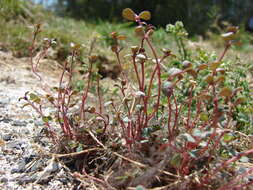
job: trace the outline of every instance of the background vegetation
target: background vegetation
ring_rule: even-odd
[[[151,20],[151,23],[156,26],[164,26],[169,23],[174,23],[178,20],[182,21],[190,34],[203,34],[217,18],[220,21],[225,20],[230,22],[235,25],[243,23],[252,15],[253,5],[251,0],[200,0],[202,1],[194,0],[119,0],[75,0],[77,1],[69,0],[57,0],[55,7],[63,15],[67,13],[70,16],[80,19],[90,19],[88,20],[100,19],[110,21],[121,20],[121,10],[126,7],[131,7],[134,11],[139,12],[143,10],[150,10],[153,16]]]

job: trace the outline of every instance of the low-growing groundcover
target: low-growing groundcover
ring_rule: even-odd
[[[156,31],[154,26],[146,23],[151,17],[150,11],[144,11],[138,14],[127,8],[123,10],[122,14],[124,18],[137,24],[134,37],[140,41],[138,45],[129,46],[123,41],[127,38],[116,31],[110,34],[110,47],[116,58],[120,74],[117,79],[111,81],[112,85],[108,88],[98,71],[98,55],[93,51],[97,41],[92,41],[87,57],[82,57],[82,45],[71,43],[71,54],[62,63],[62,74],[59,80],[59,85],[52,89],[47,87],[38,70],[41,59],[46,56],[50,47],[58,44],[54,39],[45,38],[38,49],[37,37],[43,28],[39,23],[35,27],[33,40],[29,49],[32,72],[44,84],[45,94],[27,92],[21,100],[26,102],[25,106],[32,106],[38,113],[44,122],[47,135],[57,147],[58,153],[55,159],[61,159],[74,172],[76,177],[91,182],[98,189],[192,189],[251,189],[253,182],[252,177],[253,173],[252,160],[253,153],[252,140],[253,125],[252,120],[252,92],[246,79],[247,67],[242,67],[242,63],[239,59],[223,60],[232,45],[237,45],[239,28],[230,26],[222,36],[224,43],[224,51],[219,55],[200,49],[190,49],[185,46],[187,39],[187,33],[181,22],[167,26],[167,31],[173,34],[177,45],[177,50],[164,49],[153,45],[152,36]],[[74,80],[81,63],[84,85],[77,89]],[[51,106],[51,112],[44,111]]]

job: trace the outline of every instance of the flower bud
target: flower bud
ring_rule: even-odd
[[[132,53],[135,54],[138,52],[139,48],[138,46],[131,46]]]
[[[135,34],[136,32],[137,36],[143,37],[145,33],[144,30],[143,26],[137,26],[135,29]]]
[[[173,93],[173,83],[168,81],[164,82],[164,83],[162,87],[162,91],[165,96],[170,97]]]

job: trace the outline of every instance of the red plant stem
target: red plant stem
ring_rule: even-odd
[[[145,37],[143,39],[142,37],[141,44],[140,48],[142,49],[144,45]]]
[[[88,83],[86,89],[83,93],[82,97],[82,101],[80,111],[80,117],[81,121],[83,121],[85,117],[85,115],[84,108],[85,104],[88,94],[88,93],[90,86],[91,81],[92,69],[92,62],[90,62],[90,65],[88,71]]]
[[[134,141],[137,137],[136,132],[136,122],[132,121],[131,120],[132,124],[131,122],[131,128],[132,138]]]
[[[147,116],[147,105],[146,96],[144,96],[146,95],[142,96],[143,102],[144,107],[140,115],[141,119],[140,117],[140,132],[141,131],[142,128],[145,127],[145,123],[142,123],[146,120]],[[145,88],[145,68],[144,61],[142,61],[141,64],[141,82],[140,91],[144,92]],[[140,133],[139,131],[139,135]]]
[[[192,99],[194,98],[192,97],[193,91],[193,86],[192,86],[190,91],[190,95],[188,104],[188,108],[187,121],[186,129],[189,129],[190,127],[191,112]]]
[[[97,92],[99,104],[99,112],[101,115],[102,111],[102,100],[100,92],[100,79],[101,78],[97,77]]]
[[[219,144],[221,140],[221,139],[227,131],[226,130],[223,131],[225,132],[222,132],[220,136],[219,135],[219,139],[218,137],[213,147],[213,149],[217,149],[216,148]],[[232,118],[232,110],[230,106],[230,110],[228,115],[227,122],[224,128],[225,129],[226,129],[227,129]]]
[[[67,135],[71,140],[73,137],[73,135],[71,131],[71,128],[73,128],[73,125],[72,127],[69,121],[69,118],[67,116],[68,107],[70,100],[69,90],[71,85],[73,69],[73,65],[75,53],[75,49],[72,53],[71,57],[71,61],[69,73],[68,85],[67,86],[63,91],[63,95],[61,99],[62,113],[62,115],[64,123],[64,127],[67,133]],[[69,62],[66,62],[64,70],[66,71],[67,69],[67,63]],[[66,97],[67,96],[68,96],[67,100],[67,104],[65,103]]]
[[[172,137],[173,136],[171,127],[170,123],[171,123],[172,109],[170,99],[170,97],[167,97],[168,107],[168,122],[167,126],[168,132],[168,137]]]
[[[97,37],[94,37],[91,42],[89,52],[88,51],[88,56],[91,56],[91,54],[95,46],[96,40],[97,42]]]
[[[152,74],[151,75],[151,76],[148,87],[148,91],[147,95],[144,100],[144,113],[146,113],[146,118],[147,118],[145,122],[145,126],[146,126],[149,119],[147,115],[148,115],[147,112],[147,107],[148,101],[151,95],[151,90],[153,83],[154,78],[156,73],[158,69],[157,64]],[[163,56],[159,62],[158,64],[160,64],[166,57],[167,56]],[[151,119],[153,117],[152,115]],[[158,59],[157,60],[158,62]]]
[[[63,96],[61,99],[61,111],[64,124],[64,127],[66,131],[66,134],[71,140],[73,136],[71,130],[69,120],[67,116],[67,114],[65,108],[65,101],[66,97],[67,89],[64,89]]]
[[[113,102],[111,104],[116,114],[117,111],[118,112]]]
[[[149,34],[147,32],[147,38],[145,38],[155,58],[156,62],[156,69],[154,70],[157,70],[158,85],[158,89],[157,102],[154,109],[152,114],[148,117],[150,118],[146,118],[145,126],[144,127],[146,126],[148,121],[152,118],[154,114],[158,111],[160,103],[161,89],[161,73],[159,61],[155,50],[153,47],[153,46],[148,37]]]
[[[123,100],[125,101],[123,102],[125,105],[127,109],[128,114],[129,118],[131,116],[130,109],[128,105],[127,101]],[[126,97],[124,89],[124,87],[121,87],[120,89],[124,98]]]
[[[71,94],[71,91],[70,92],[68,92],[67,103],[66,103],[66,108],[65,109],[66,112],[68,112],[68,109],[69,109],[69,104],[70,104],[70,101],[73,94]],[[70,93],[70,94],[69,94]]]
[[[64,126],[66,130],[66,134],[71,140],[73,137],[73,135],[71,131],[69,121],[67,116],[66,113],[63,113],[63,116]]]
[[[158,69],[157,64],[151,76],[149,83],[147,97],[145,98],[144,105],[144,111],[146,114],[145,126],[147,126],[149,118],[147,112],[147,106],[149,99],[151,95],[151,90],[153,83],[154,78],[156,73]]]
[[[218,60],[219,62],[222,61],[225,55],[231,46],[232,45],[231,42],[227,42],[225,46],[225,48]]]
[[[125,123],[123,122],[121,118],[118,118],[118,119],[120,123],[120,125],[122,129],[123,135],[127,142],[128,142],[128,136],[127,136]],[[120,117],[120,116],[119,115],[119,117]]]
[[[179,110],[178,111],[178,106],[177,101],[175,95],[173,96],[174,98],[174,102],[176,110],[174,111],[176,111],[175,114],[175,118],[174,122],[173,131],[175,131],[176,127],[178,122],[179,114],[181,111],[182,107],[181,106]]]
[[[193,122],[192,121],[192,126],[191,127],[197,126],[196,125],[199,120],[199,118],[201,111],[201,103],[202,105],[201,101],[197,100],[197,104],[196,107],[197,109],[195,118]]]
[[[145,71],[144,62],[141,62],[141,66],[142,76],[142,81],[140,90],[143,92],[144,92],[145,82]]]
[[[39,27],[36,27],[35,31],[34,32],[32,43],[32,44],[29,49],[30,53],[30,62],[33,74],[38,77],[40,81],[42,80],[41,76],[37,73],[35,68],[34,66],[33,59],[34,49],[36,38],[39,32]]]
[[[147,94],[148,100],[150,98],[151,94],[151,90],[153,83],[154,77],[158,69],[157,66],[156,66],[151,75],[151,76],[148,89],[148,96]],[[163,56],[159,62],[159,64],[164,60],[167,56]]]
[[[71,57],[71,61],[69,73],[68,87],[66,88],[70,88],[72,80],[73,72],[74,58],[77,52],[75,51],[77,50],[73,50]]]
[[[122,70],[122,74],[125,81],[128,81],[127,77],[124,71],[123,72],[123,67],[120,59],[119,52],[121,51],[117,51],[115,52],[117,60],[117,61],[119,65]]]
[[[142,116],[141,112],[138,112],[137,117],[137,126],[136,135],[135,135],[137,139],[140,139],[141,137],[141,133],[143,124],[142,121],[143,123]]]
[[[115,52],[118,64],[120,65],[121,69],[123,68],[121,62],[119,54],[119,51],[118,51],[116,52]]]
[[[30,62],[33,74],[38,77],[41,82],[42,79],[40,75],[39,75],[34,67],[33,58],[33,53],[31,53],[30,56]],[[33,52],[32,49],[31,51]]]
[[[36,71],[41,59],[44,58],[47,54],[48,49],[51,47],[50,41],[49,43],[48,41],[46,46],[40,54],[35,66],[35,69]]]
[[[69,62],[65,61],[64,67],[60,78],[58,91],[57,106],[58,112],[57,110],[57,115],[58,121],[64,133],[66,133],[66,129],[65,129],[63,124],[61,120],[60,113],[62,112],[61,109],[61,105],[60,101],[62,101],[62,85],[63,79],[66,69],[68,63]]]
[[[188,175],[189,170],[188,167],[190,161],[190,157],[188,153],[186,152],[188,151],[186,151],[182,153],[182,156],[183,158],[181,162],[180,166],[178,170],[179,170],[180,174],[187,175]]]
[[[130,139],[132,139],[131,128],[131,122],[128,122],[127,125],[127,137],[128,141],[126,142],[130,143],[131,140],[129,142],[129,138]]]
[[[141,89],[141,83],[139,73],[137,67],[136,62],[135,58],[136,60],[136,55],[133,55],[132,57],[134,68],[136,75],[139,87],[140,91]]]
[[[104,124],[104,128],[103,133],[105,133],[108,125],[109,124],[109,120],[108,116],[106,115],[107,116],[105,119],[105,115],[104,117],[101,113],[98,112],[93,113],[95,114],[102,118],[102,120]]]
[[[27,98],[25,96],[24,100],[28,102],[31,107],[43,118],[44,116],[43,112],[41,111],[41,107],[40,109],[35,106],[33,102],[32,102]],[[55,134],[52,129],[52,128],[48,122],[44,122],[47,127],[48,128],[52,139],[54,143],[58,143],[58,139],[57,139]]]
[[[202,153],[203,155],[205,151],[207,151],[212,140],[216,137],[217,133],[216,134],[217,129],[218,117],[217,115],[218,111],[218,99],[216,96],[214,99],[214,106],[213,117],[212,121],[213,119],[211,126],[212,126],[214,130],[209,139],[206,146],[202,148],[199,152],[200,156]]]
[[[138,136],[137,134],[139,140],[141,138],[141,134],[143,127],[144,116],[144,112],[142,110],[138,115],[138,119],[139,123],[138,128],[138,134],[137,132]]]
[[[217,129],[217,125],[219,117],[218,102],[218,98],[216,94],[216,91],[215,84],[210,85],[212,86],[213,99],[214,110],[213,111],[212,123],[211,126],[212,126],[214,130],[209,139],[206,146],[202,148],[203,152],[201,151],[199,152],[203,153],[207,150],[211,142],[215,137],[217,133],[216,134]],[[213,76],[215,75],[215,71],[213,71]]]

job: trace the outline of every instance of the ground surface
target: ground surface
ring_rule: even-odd
[[[46,190],[53,189],[79,189],[73,186],[73,182],[74,178],[70,176],[66,168],[58,162],[56,162],[46,153],[50,148],[50,144],[44,137],[43,128],[43,124],[38,118],[32,108],[28,106],[22,109],[23,102],[18,100],[28,91],[35,91],[39,92],[41,90],[40,83],[36,77],[32,75],[29,66],[28,58],[16,59],[8,52],[4,52],[0,51],[0,66],[1,70],[0,79],[0,189],[5,190],[17,190],[40,189]],[[46,79],[50,85],[57,85],[55,73],[49,74]]]

